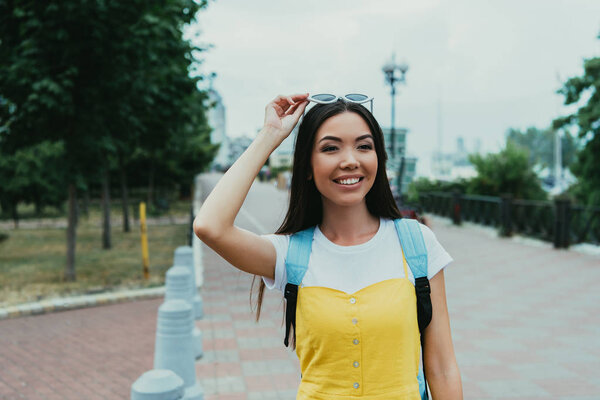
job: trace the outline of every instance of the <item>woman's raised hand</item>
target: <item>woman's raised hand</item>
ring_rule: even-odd
[[[297,94],[289,96],[285,96],[281,95],[277,97],[266,106],[265,113],[264,128],[276,133],[283,141],[291,132],[298,121],[308,103],[307,99],[309,95],[307,92],[306,94]]]

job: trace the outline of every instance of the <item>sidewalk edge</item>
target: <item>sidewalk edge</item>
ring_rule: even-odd
[[[150,299],[164,296],[165,290],[164,286],[159,287],[139,289],[79,296],[49,299],[36,302],[25,303],[0,309],[0,320],[36,315],[100,306],[138,300]]]

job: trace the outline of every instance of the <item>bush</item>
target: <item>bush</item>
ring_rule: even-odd
[[[420,193],[433,192],[453,192],[457,191],[462,194],[466,193],[466,188],[468,184],[468,181],[464,179],[459,179],[455,181],[449,181],[431,180],[425,177],[421,177],[410,183],[407,192],[407,199],[408,203],[419,203],[419,197]]]

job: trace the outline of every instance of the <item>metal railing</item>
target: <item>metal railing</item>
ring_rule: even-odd
[[[455,224],[460,224],[463,220],[497,228],[502,236],[509,236],[516,233],[552,242],[556,248],[568,248],[570,244],[587,243],[600,245],[600,207],[585,207],[577,205],[572,205],[570,201],[565,199],[557,199],[553,201],[541,201],[514,199],[509,195],[501,197],[470,195],[463,195],[457,192],[453,193],[440,192],[421,193],[419,197],[421,206],[427,212],[451,218]]]
[[[586,207],[575,205],[570,207],[569,211],[570,223],[571,228],[569,238],[572,243],[580,243],[585,242],[600,245],[600,207]]]
[[[490,196],[472,195],[465,195],[460,198],[459,202],[461,210],[461,216],[464,220],[475,223],[488,226],[495,227],[499,226],[500,222],[500,198]]]

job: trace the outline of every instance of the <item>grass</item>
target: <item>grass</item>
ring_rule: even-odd
[[[150,278],[147,282],[143,279],[141,259],[141,241],[138,225],[132,225],[130,233],[124,233],[121,226],[115,226],[111,229],[112,249],[102,250],[100,215],[99,210],[90,209],[89,219],[81,218],[77,231],[76,264],[77,282],[63,282],[63,275],[66,262],[66,229],[18,229],[7,232],[9,237],[0,242],[0,307],[52,297],[105,291],[120,288],[149,287],[163,285],[166,270],[172,265],[173,253],[176,247],[187,244],[188,224],[148,226],[148,241],[150,264]],[[186,208],[189,213],[189,202],[184,202],[188,205],[178,205],[165,215],[181,216]],[[120,211],[118,207],[113,207],[112,218],[120,218]]]

